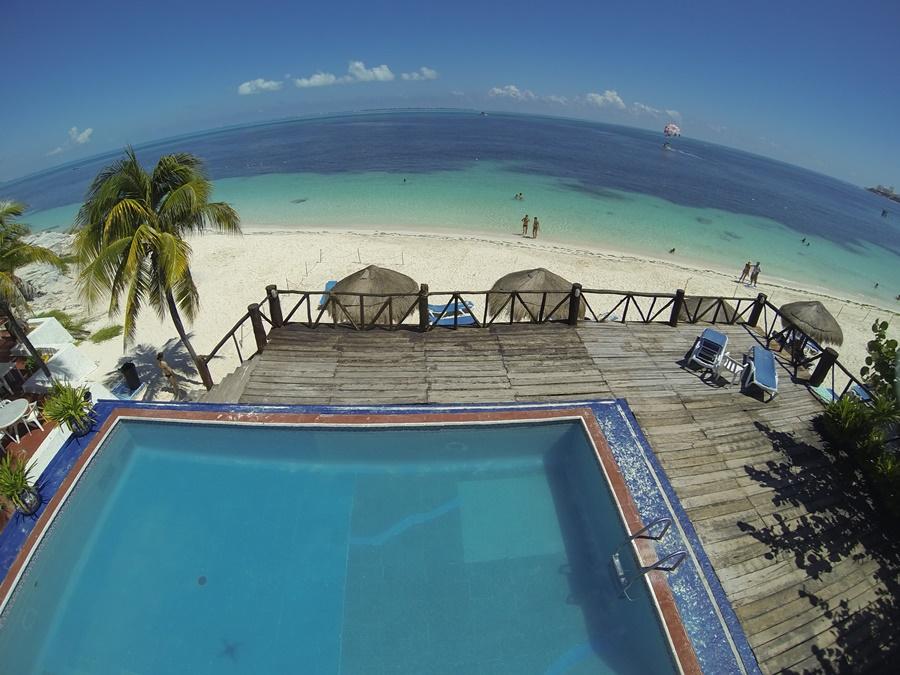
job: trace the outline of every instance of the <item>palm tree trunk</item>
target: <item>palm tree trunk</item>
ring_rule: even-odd
[[[46,363],[30,341],[25,332],[19,324],[16,319],[11,308],[7,302],[0,301],[0,311],[7,316],[10,329],[18,341],[22,343],[32,358],[48,378],[52,381],[52,375]]]
[[[206,362],[197,355],[188,337],[179,314],[174,297],[170,291],[166,291],[166,299],[171,317],[181,340],[193,361],[205,387],[209,391],[213,386],[213,381]]]

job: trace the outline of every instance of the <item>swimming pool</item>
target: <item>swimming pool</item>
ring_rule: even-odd
[[[685,671],[699,670],[664,577],[632,585],[626,600],[608,561],[627,536],[622,521],[634,517],[634,503],[609,490],[624,479],[600,460],[606,445],[597,418],[572,409],[476,414],[361,416],[206,415],[178,421],[175,412],[131,408],[113,415],[75,465],[46,514],[57,511],[25,566],[10,572],[19,582],[1,617],[0,651],[10,672],[112,672],[521,673],[677,673],[673,645]],[[634,552],[625,545],[625,566],[635,570]]]

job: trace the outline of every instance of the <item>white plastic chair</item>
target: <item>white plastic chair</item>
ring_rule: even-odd
[[[743,374],[745,368],[745,364],[732,358],[730,353],[725,353],[715,372],[716,376],[724,379],[726,377],[723,373],[723,371],[730,374],[730,383],[733,384],[737,378]]]
[[[25,424],[29,436],[32,431],[29,425],[33,423],[37,424],[38,428],[43,431],[43,427],[39,419],[39,411],[37,402],[30,402],[25,414],[16,424],[17,428],[19,424]]]

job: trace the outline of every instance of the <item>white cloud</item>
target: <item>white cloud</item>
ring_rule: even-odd
[[[641,115],[645,114],[657,119],[665,118],[680,122],[683,119],[681,114],[678,110],[668,109],[663,110],[635,101],[632,105],[631,112],[636,115]]]
[[[644,104],[639,102],[634,102],[632,105],[632,111],[636,114],[647,114],[657,118],[661,115],[662,111],[653,107]]]
[[[625,109],[625,103],[615,90],[605,90],[603,94],[589,93],[585,96],[587,102],[600,107],[610,106],[621,109]]]
[[[494,87],[489,90],[488,95],[494,97],[506,97],[521,101],[531,101],[536,99],[537,97],[533,92],[527,89],[521,90],[514,85],[509,84],[502,87]]]
[[[369,81],[392,81],[395,77],[389,67],[383,64],[370,69],[365,66],[364,62],[360,61],[354,61],[349,64],[348,69],[349,76],[354,80],[362,82]]]
[[[322,72],[318,72],[307,78],[298,78],[294,80],[295,85],[300,88],[328,86],[338,83],[338,79],[334,74]]]
[[[80,131],[77,126],[73,126],[67,131],[69,139],[65,144],[56,147],[46,153],[46,156],[54,156],[67,151],[74,146],[87,144],[91,139],[94,130],[90,127]]]
[[[402,73],[400,77],[404,80],[414,81],[429,80],[434,80],[438,78],[438,74],[436,70],[423,66],[419,70],[409,73]]]
[[[568,104],[568,99],[564,96],[553,95],[543,96],[543,100],[548,102],[555,103],[562,105]]]
[[[465,96],[465,92],[458,90],[453,90],[449,93],[453,96],[457,97],[461,97]]]
[[[85,144],[89,142],[93,132],[93,128],[87,128],[79,132],[78,127],[72,126],[69,130],[68,134],[72,142],[79,145]]]
[[[239,95],[251,95],[267,91],[276,91],[281,89],[283,84],[281,81],[267,80],[260,78],[242,83],[238,88]]]
[[[346,75],[338,76],[332,73],[320,71],[306,78],[296,78],[293,83],[300,88],[321,87],[342,84],[351,84],[361,82],[388,82],[394,80],[395,76],[388,66],[384,64],[370,68],[366,67],[363,61],[351,61],[348,66],[348,71]],[[437,72],[429,68],[423,67],[419,71],[402,75],[403,79],[421,80],[428,79],[433,79],[437,78]]]

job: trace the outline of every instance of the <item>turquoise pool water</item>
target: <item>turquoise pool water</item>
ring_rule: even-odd
[[[119,423],[87,470],[39,548],[2,619],[0,643],[4,671],[19,673],[462,673],[658,673],[675,671],[665,639],[644,584],[632,586],[633,603],[620,598],[607,561],[626,535],[581,424],[567,421],[510,425],[345,429],[195,425],[127,420]]]

